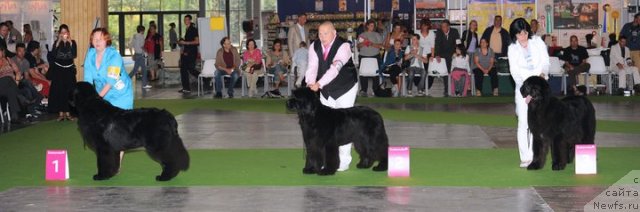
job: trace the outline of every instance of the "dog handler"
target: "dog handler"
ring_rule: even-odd
[[[106,28],[97,28],[92,31],[90,38],[92,46],[88,51],[84,63],[84,81],[88,82],[94,85],[99,95],[116,107],[123,109],[128,110],[133,108],[133,89],[131,79],[128,75],[124,66],[122,58],[117,50],[111,46],[111,38],[109,33]],[[122,150],[120,153],[120,160],[122,160],[124,153]]]
[[[518,118],[517,137],[520,159],[520,167],[527,167],[531,162],[533,158],[532,143],[532,135],[529,131],[527,114],[528,112],[528,106],[527,104],[531,97],[525,99],[519,91],[524,81],[531,76],[539,76],[546,79],[549,72],[549,58],[545,44],[540,37],[532,33],[530,25],[522,18],[518,18],[511,23],[510,28],[511,45],[508,48],[508,55],[510,71],[511,75],[515,82],[515,92],[516,114]]]
[[[323,22],[318,29],[318,35],[320,42],[313,42],[310,46],[308,54],[308,66],[305,76],[307,85],[314,91],[320,91],[320,100],[323,105],[333,108],[349,108],[354,106],[358,90],[357,79],[357,73],[351,57],[351,51],[350,44],[341,38],[336,36],[336,32],[335,28],[331,22]],[[351,150],[352,142],[339,147],[339,153],[340,163],[338,171],[343,171],[347,170],[352,159],[351,154]]]
[[[104,28],[95,28],[91,34],[91,43],[93,47],[89,49],[84,62],[84,81],[88,82],[94,85],[100,96],[113,105],[122,109],[133,109],[133,90],[130,79],[123,64],[123,60],[118,51],[111,46],[111,39],[108,31]]]

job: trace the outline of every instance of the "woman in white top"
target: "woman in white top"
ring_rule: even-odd
[[[420,37],[419,42],[420,46],[423,50],[423,54],[426,55],[426,60],[423,61],[423,66],[425,70],[429,68],[429,62],[433,56],[435,45],[435,32],[431,28],[431,23],[430,19],[426,18],[421,20],[421,29],[418,34]],[[429,82],[428,85],[432,85],[433,83],[434,77],[428,77]],[[424,88],[424,84],[420,84],[418,88]],[[421,79],[422,83],[424,83],[425,79]]]
[[[528,120],[527,116],[528,110],[528,106],[525,101],[520,92],[520,88],[525,80],[532,76],[540,76],[546,79],[549,71],[549,58],[545,44],[540,37],[532,34],[530,25],[522,17],[514,20],[510,26],[510,35],[512,42],[508,48],[508,56],[511,75],[515,82],[515,92],[516,114],[518,118],[517,137],[520,159],[521,160],[520,167],[527,167],[531,162],[533,157],[532,146],[532,136],[528,129]]]

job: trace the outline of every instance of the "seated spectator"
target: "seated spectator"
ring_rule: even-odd
[[[563,67],[565,71],[569,76],[567,81],[568,89],[572,91],[576,95],[582,95],[582,92],[578,90],[576,86],[577,78],[578,74],[589,72],[590,66],[586,61],[589,56],[585,47],[578,45],[578,40],[577,36],[573,35],[570,38],[570,46],[564,49],[561,59],[565,61],[564,67]]]
[[[467,92],[470,87],[470,78],[469,71],[470,73],[469,60],[469,56],[466,51],[466,47],[462,44],[457,44],[456,46],[454,55],[452,56],[451,69],[450,71],[452,79],[452,85],[453,92],[456,97],[466,96]]]
[[[412,94],[412,86],[415,84],[418,90],[418,95],[420,96],[424,95],[425,83],[426,71],[423,63],[427,63],[428,58],[425,50],[420,47],[419,38],[419,34],[411,34],[410,45],[405,48],[404,55],[404,61],[409,62],[409,66],[405,70],[408,75],[407,90],[409,96],[413,95]],[[415,74],[420,74],[421,79],[417,82],[414,81]]]
[[[23,40],[24,40],[25,48],[27,51],[27,53],[29,53],[29,49],[40,46],[40,43],[34,40],[33,41],[33,36],[31,31],[25,31],[25,34]]]
[[[392,86],[392,92],[394,97],[398,96],[402,86],[399,79],[399,76],[402,71],[402,66],[404,54],[404,51],[402,51],[402,40],[398,39],[394,40],[393,49],[387,52],[386,56],[384,60],[383,64],[379,70],[383,70],[379,72],[380,82],[384,82],[383,74],[389,74],[390,81],[395,86]]]
[[[294,64],[295,63],[297,67],[296,74],[295,72],[296,76],[295,87],[297,88],[302,86],[302,81],[305,75],[308,63],[308,51],[306,42],[302,41],[301,43],[300,41],[299,48],[294,52],[293,59],[292,58]]]
[[[484,76],[489,76],[491,80],[491,86],[494,96],[498,96],[498,79],[497,72],[494,66],[495,60],[493,51],[488,47],[488,43],[485,39],[481,39],[480,44],[480,48],[474,56],[474,62],[477,67],[473,70],[474,74],[476,90],[476,96],[482,96],[482,90],[483,86]]]
[[[266,56],[267,69],[268,73],[274,75],[274,88],[270,93],[275,96],[281,96],[279,89],[282,81],[285,81],[284,75],[288,72],[287,66],[291,64],[290,58],[287,52],[282,50],[282,45],[280,40],[275,40],[272,47],[272,50],[267,53]]]
[[[51,81],[46,78],[47,73],[50,66],[40,57],[41,54],[39,46],[32,46],[27,49],[27,53],[24,57],[30,62],[30,67],[28,77],[36,88],[42,88],[37,90],[46,98],[48,98]]]
[[[561,57],[562,55],[561,53],[563,49],[562,47],[558,45],[557,37],[555,36],[550,36],[550,42],[548,48],[549,57],[550,56]]]
[[[18,96],[22,105],[26,107],[28,116],[32,116],[36,114],[35,107],[37,105],[39,105],[43,97],[38,91],[30,79],[29,75],[30,69],[30,65],[29,61],[25,57],[26,53],[25,49],[25,45],[22,43],[18,43],[16,46],[16,54],[12,59],[20,71],[20,72],[23,77],[19,82],[18,87],[20,92]]]
[[[220,42],[222,47],[217,51],[215,65],[217,70],[214,75],[215,81],[215,87],[216,93],[214,97],[217,98],[222,98],[222,84],[224,83],[223,76],[228,74],[231,78],[230,84],[227,90],[229,98],[233,98],[234,91],[234,87],[239,77],[239,66],[241,65],[241,61],[238,52],[236,48],[232,46],[230,39],[228,37],[224,37]]]
[[[257,85],[258,75],[264,74],[262,70],[262,55],[261,50],[257,48],[255,40],[248,38],[246,46],[247,50],[243,54],[243,61],[246,67],[243,68],[244,72],[244,78],[245,76],[249,87],[248,96],[252,97],[258,93],[256,87]]]
[[[626,77],[627,73],[632,75],[634,84],[633,87],[636,93],[640,92],[640,75],[638,71],[638,68],[634,66],[633,62],[630,56],[630,49],[626,46],[627,42],[627,38],[624,36],[620,36],[619,40],[617,45],[613,45],[611,48],[610,60],[611,62],[611,69],[618,74],[619,80],[619,86],[616,94],[622,94],[627,87],[627,82]]]
[[[8,106],[9,104],[10,116],[12,117],[11,122],[17,124],[23,123],[19,117],[18,114],[21,110],[18,97],[19,93],[18,86],[18,82],[22,77],[21,73],[16,65],[13,61],[6,57],[6,50],[4,46],[0,46],[0,96],[2,99],[6,99]]]

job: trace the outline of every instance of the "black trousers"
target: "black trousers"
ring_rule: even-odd
[[[182,55],[180,61],[180,73],[181,79],[182,89],[190,91],[191,90],[190,81],[190,73],[195,70],[196,60],[196,55]],[[206,83],[204,84],[208,84],[210,83]]]
[[[368,79],[371,78],[373,79],[374,86],[376,86],[380,84],[379,79],[380,78],[376,76],[372,77],[367,77],[359,76],[360,80],[360,91],[365,92],[367,92],[368,86]],[[377,55],[375,56],[360,56],[359,59],[359,64],[362,65],[361,61],[362,61],[363,58],[376,58],[379,65],[380,63],[380,59]]]
[[[12,77],[0,77],[0,102],[4,103],[5,100],[9,106],[10,112],[12,119],[18,119],[18,113],[21,109],[18,98],[19,92],[18,86]],[[3,112],[5,108],[4,104],[0,104],[0,106],[3,106]]]
[[[482,91],[484,78],[484,73],[478,68],[477,68],[473,70],[475,81],[476,88],[478,91]],[[491,88],[494,89],[498,88],[498,79],[497,72],[495,68],[492,68],[488,73],[490,77],[491,84]]]

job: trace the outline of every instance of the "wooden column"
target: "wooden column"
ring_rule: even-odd
[[[61,23],[69,26],[71,38],[75,40],[77,44],[77,57],[75,61],[78,71],[76,77],[78,80],[82,80],[84,71],[82,67],[86,53],[90,43],[90,34],[94,27],[96,18],[100,19],[99,27],[105,27],[109,25],[106,23],[108,20],[108,0],[60,0],[61,14]]]

